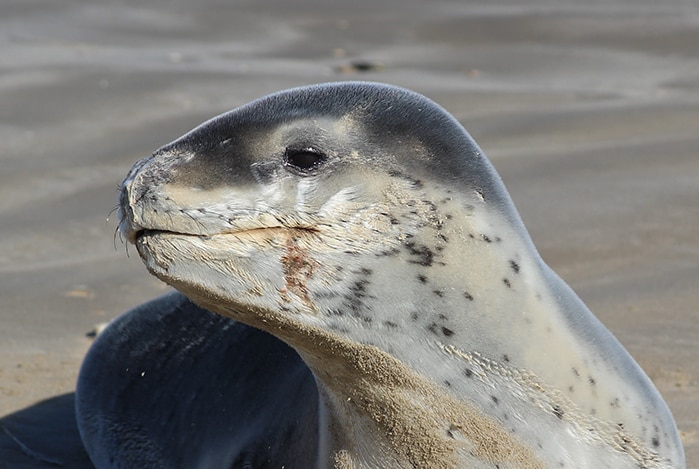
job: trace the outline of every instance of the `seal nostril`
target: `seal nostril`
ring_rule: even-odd
[[[284,165],[305,173],[312,171],[321,165],[327,158],[325,154],[313,148],[303,148],[301,149],[286,149]]]

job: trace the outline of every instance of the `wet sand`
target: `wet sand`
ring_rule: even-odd
[[[391,1],[342,4],[320,2],[240,1],[222,5],[212,1],[167,3],[152,1],[136,6],[14,0],[4,2],[0,19],[0,430],[0,468],[91,467],[81,449],[72,414],[72,394],[81,361],[91,341],[86,332],[166,289],[146,272],[133,249],[128,250],[115,235],[116,220],[106,221],[116,202],[116,187],[133,162],[212,116],[270,92],[302,84],[349,79],[377,80],[412,88],[436,100],[456,116],[474,136],[502,176],[543,258],[568,282],[646,370],[671,407],[681,431],[689,467],[699,467],[699,110],[699,3],[690,0],[585,2],[527,0],[523,2]]]

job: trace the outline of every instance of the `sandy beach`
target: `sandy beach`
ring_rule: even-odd
[[[637,360],[667,400],[679,427],[690,469],[699,465],[699,1],[620,0],[583,2],[555,0],[495,1],[390,1],[368,2],[275,1],[98,3],[38,0],[5,0],[0,8],[0,327],[0,468],[92,467],[81,446],[73,415],[73,394],[80,363],[92,340],[89,331],[168,289],[146,271],[133,248],[126,248],[116,233],[116,189],[132,164],[210,117],[277,90],[310,83],[357,79],[387,82],[416,90],[441,104],[465,125],[501,174],[543,258],[561,275]]]

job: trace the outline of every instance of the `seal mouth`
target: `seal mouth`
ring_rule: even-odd
[[[306,226],[296,226],[292,227],[288,226],[279,225],[275,226],[258,227],[245,229],[227,230],[208,234],[181,232],[169,230],[155,229],[141,229],[136,231],[133,235],[133,243],[136,244],[144,237],[163,236],[197,237],[195,238],[208,239],[216,236],[237,235],[252,235],[273,233],[278,232],[287,234],[291,232],[297,232],[305,234],[314,234],[319,232],[318,228]]]

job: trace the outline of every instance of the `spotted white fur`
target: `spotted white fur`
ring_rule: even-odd
[[[684,468],[683,453],[672,417],[650,380],[575,295],[540,259],[494,170],[462,128],[433,103],[415,94],[383,85],[349,83],[294,90],[268,98],[206,124],[135,166],[123,184],[121,230],[136,246],[150,271],[206,308],[274,334],[296,349],[315,375],[326,413],[322,425],[318,467],[452,467]],[[323,162],[307,172],[290,167],[285,155],[295,148],[311,148],[323,153]],[[234,144],[247,147],[245,156],[236,156],[236,148],[219,157],[220,149]],[[230,167],[232,182],[210,175]],[[345,111],[323,111],[334,98]],[[278,119],[295,106],[305,111]],[[452,154],[444,154],[441,144],[450,145]],[[426,112],[423,122],[409,120]],[[253,119],[257,126],[245,127],[246,119]],[[423,426],[417,433],[411,421]]]

